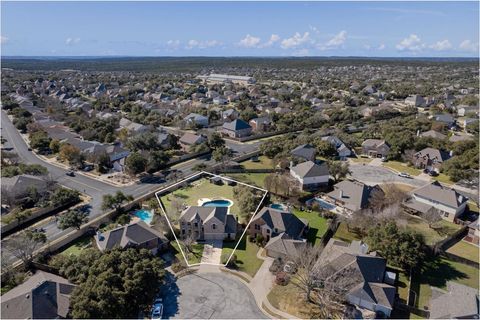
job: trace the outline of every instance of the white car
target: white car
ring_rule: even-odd
[[[162,300],[161,298],[157,298],[154,302],[153,307],[152,305],[151,318],[152,320],[157,319],[162,319],[163,311],[163,307]]]
[[[411,178],[411,177],[408,173],[402,172],[397,175],[404,178]]]

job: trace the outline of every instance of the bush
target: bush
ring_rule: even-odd
[[[286,286],[288,283],[290,278],[289,278],[288,274],[282,271],[277,273],[275,278],[275,282],[277,285]]]
[[[222,264],[226,264],[226,267],[233,268],[234,268],[238,265],[236,265],[237,258],[236,254],[233,254],[230,260],[228,260],[230,258],[230,254],[223,254],[221,258]],[[227,262],[227,260],[228,261],[228,265]]]
[[[256,238],[256,242],[259,246],[263,247],[264,245],[264,239],[263,235],[259,234],[257,234]]]
[[[186,267],[187,266],[183,263],[178,261],[176,262],[174,262],[171,266],[172,271],[175,273],[177,273],[185,269]]]
[[[249,242],[253,242],[251,243],[255,242],[255,240],[253,236],[252,235],[248,235],[248,238]]]

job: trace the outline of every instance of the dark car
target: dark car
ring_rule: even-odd
[[[76,174],[72,171],[67,171],[66,174],[67,176],[74,177],[75,175]]]
[[[423,172],[423,173],[428,174],[430,171],[428,169],[424,169]]]
[[[431,170],[428,174],[431,176],[435,176],[433,177],[438,176],[438,173],[437,172],[432,170],[432,172]]]

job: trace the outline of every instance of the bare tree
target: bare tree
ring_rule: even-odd
[[[193,233],[183,238],[180,242],[185,250],[186,259],[189,260],[189,258],[190,254],[194,254],[194,244],[196,244],[196,240],[193,235]]]
[[[41,232],[36,232],[29,230],[27,230],[8,240],[6,244],[7,250],[18,259],[22,260],[25,268],[29,268],[28,267],[33,258],[35,251],[41,247],[41,245],[45,243],[47,239],[45,234]]]
[[[433,207],[421,215],[422,218],[426,220],[429,226],[429,228],[432,228],[434,224],[442,220],[441,214],[439,210]]]
[[[317,263],[318,258],[321,250],[319,246],[315,247],[310,244],[306,244],[298,253],[296,257],[290,257],[294,260],[297,271],[292,277],[295,280],[291,282],[301,290],[304,293],[306,301],[313,303],[315,302],[312,299],[312,294],[313,290],[317,287],[317,280],[320,273],[320,269]]]

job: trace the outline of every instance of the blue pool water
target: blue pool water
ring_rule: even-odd
[[[208,201],[202,204],[203,207],[228,207],[232,205],[233,204],[232,201],[228,200],[211,200],[213,201]]]
[[[280,204],[278,204],[274,203],[270,205],[271,208],[279,210],[283,210],[285,209],[284,205]]]
[[[153,212],[143,209],[142,209],[134,212],[134,215],[139,218],[143,221],[148,224],[150,224],[153,218]]]
[[[322,199],[318,198],[315,198],[308,201],[310,206],[313,201],[314,201],[318,203],[322,208],[328,210],[332,210],[336,208],[336,206],[331,204],[327,202]]]

